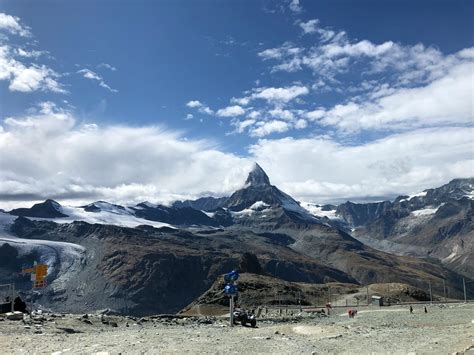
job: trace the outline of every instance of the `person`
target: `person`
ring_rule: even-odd
[[[410,314],[414,313],[413,312],[413,309],[411,305],[410,307]]]
[[[14,310],[17,311],[24,313],[28,313],[26,312],[27,310],[26,303],[18,296],[14,299]]]
[[[327,315],[330,315],[330,311],[332,308],[331,304],[329,301],[326,305]]]
[[[425,311],[423,312],[428,313],[427,311],[427,307],[425,305],[424,310]]]

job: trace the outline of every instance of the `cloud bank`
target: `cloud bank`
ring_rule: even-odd
[[[253,162],[258,161],[268,172],[273,183],[299,199],[324,202],[346,197],[376,196],[415,192],[444,183],[455,177],[473,176],[473,129],[459,128],[437,129],[422,129],[395,135],[358,146],[343,145],[328,137],[268,139],[260,140],[249,148],[248,157],[241,157],[222,151],[210,141],[184,139],[182,133],[170,131],[158,126],[135,127],[119,126],[103,126],[78,122],[71,112],[60,108],[50,102],[44,102],[27,116],[6,118],[0,129],[0,166],[0,198],[5,201],[35,200],[48,198],[82,201],[102,199],[120,203],[133,203],[145,200],[168,203],[176,199],[196,197],[208,194],[220,196],[229,194],[242,185]],[[266,127],[261,129],[284,129],[275,124],[275,128]]]

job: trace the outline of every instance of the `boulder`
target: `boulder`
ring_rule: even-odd
[[[11,320],[22,320],[23,318],[23,314],[22,312],[14,311],[15,312],[10,312],[6,313],[6,319]]]

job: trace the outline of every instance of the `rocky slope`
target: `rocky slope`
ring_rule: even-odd
[[[402,254],[415,254],[419,256],[428,256],[436,258],[452,269],[467,276],[474,276],[474,199],[474,179],[456,179],[436,189],[429,189],[419,194],[411,196],[400,196],[392,202],[388,201],[366,204],[356,204],[348,202],[337,207],[336,215],[343,219],[348,226],[354,229],[352,234],[365,243],[382,250]]]

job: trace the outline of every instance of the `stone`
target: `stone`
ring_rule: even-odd
[[[58,327],[57,329],[64,331],[66,333],[70,334],[81,333],[81,331],[76,330],[72,328],[62,327]]]
[[[6,319],[11,320],[22,320],[23,318],[23,313],[21,312],[15,311],[13,312],[7,312],[6,315]]]

